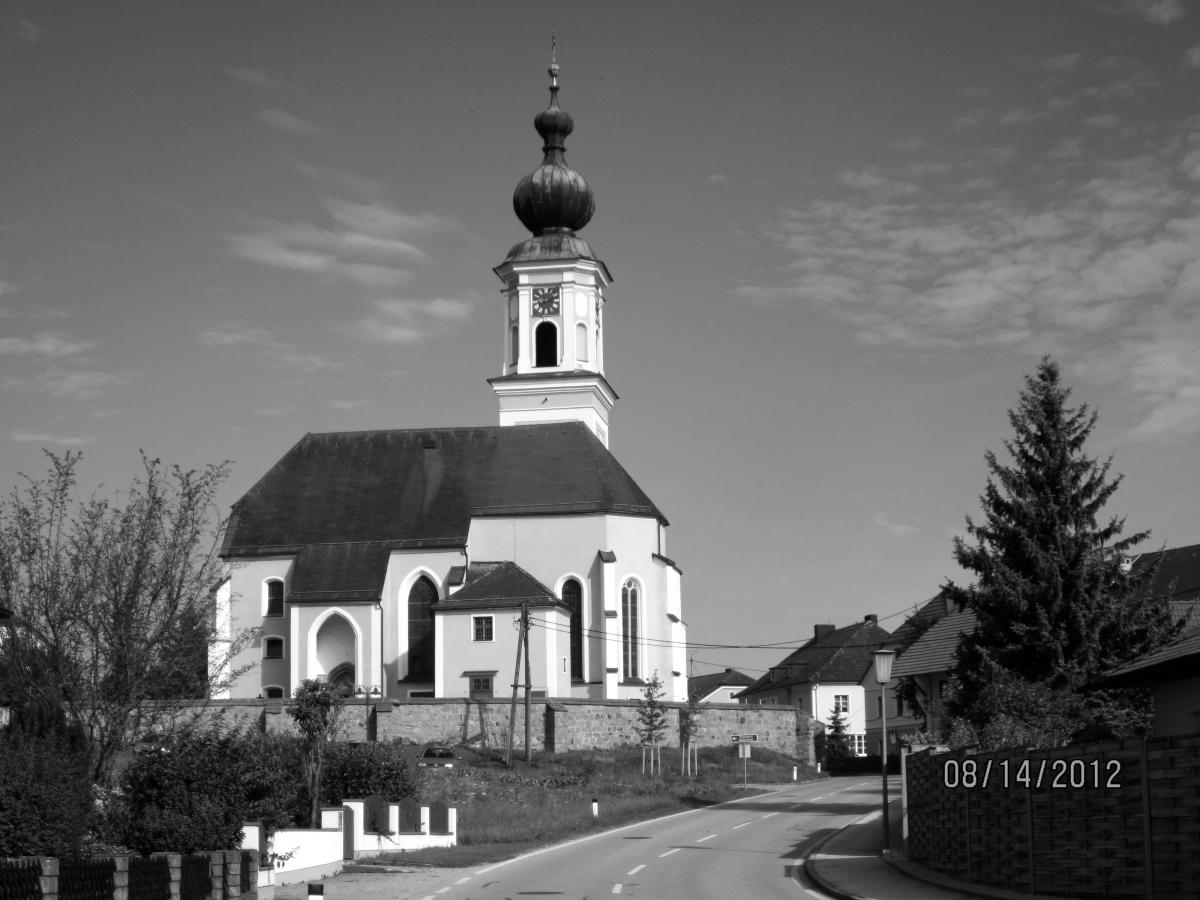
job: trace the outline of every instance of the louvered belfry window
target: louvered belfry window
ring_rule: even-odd
[[[639,678],[639,588],[637,583],[631,579],[622,587],[622,623],[624,676],[625,680],[633,680]]]
[[[267,582],[267,605],[266,616],[282,616],[284,612],[284,585],[282,581],[278,580],[272,580]]]

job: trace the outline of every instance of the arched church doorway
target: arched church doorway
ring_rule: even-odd
[[[334,681],[336,677],[341,679],[340,683],[348,681],[351,690],[355,683],[357,652],[357,637],[353,627],[347,618],[340,614],[332,614],[322,623],[316,634],[315,649],[317,672],[325,675],[328,680]]]

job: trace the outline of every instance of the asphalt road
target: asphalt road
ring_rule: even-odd
[[[691,811],[562,844],[478,870],[429,896],[441,900],[496,900],[523,897],[599,898],[617,895],[659,898],[669,900],[805,898],[826,896],[805,888],[794,876],[799,860],[815,843],[879,805],[879,778],[833,779],[795,786],[709,808]]]

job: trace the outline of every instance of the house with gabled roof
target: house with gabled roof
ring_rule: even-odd
[[[553,698],[632,699],[642,695],[646,681],[658,673],[668,700],[686,700],[686,627],[683,619],[680,569],[667,554],[667,519],[609,450],[611,412],[618,397],[605,376],[605,323],[612,275],[579,232],[595,209],[590,186],[565,161],[564,142],[574,123],[557,105],[558,65],[551,66],[550,106],[534,119],[543,143],[544,160],[514,190],[514,211],[531,236],[514,245],[494,272],[504,285],[496,309],[502,371],[487,381],[498,399],[498,426],[381,430],[306,434],[233,505],[221,552],[229,574],[216,591],[216,662],[245,630],[256,637],[231,659],[229,697],[287,698],[304,678],[326,678],[353,692],[381,698],[483,698],[507,693],[519,635],[511,620],[527,608],[532,690]]]
[[[862,621],[842,628],[829,624],[815,624],[812,638],[769,669],[767,673],[736,696],[744,703],[793,706],[825,725],[835,709],[843,714],[852,748],[857,755],[865,755],[868,751],[866,740],[867,705],[866,696],[866,679],[873,678],[875,650],[888,639],[890,633],[879,627],[876,615],[867,615]]]
[[[688,682],[688,690],[689,698],[701,703],[728,702],[740,702],[735,699],[742,690],[754,683],[755,678],[728,666],[724,671],[689,677]]]

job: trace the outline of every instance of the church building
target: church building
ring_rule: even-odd
[[[668,700],[687,700],[686,629],[682,616],[681,572],[666,552],[667,519],[609,451],[610,415],[617,397],[605,376],[605,321],[610,272],[579,233],[594,214],[593,191],[565,161],[564,142],[574,123],[557,103],[559,68],[550,66],[550,106],[535,117],[545,159],[514,189],[513,210],[532,236],[514,246],[495,271],[503,284],[504,361],[501,373],[489,380],[499,405],[499,425],[306,434],[233,506],[221,554],[229,575],[217,590],[217,627],[226,648],[247,628],[258,636],[231,659],[232,672],[245,668],[219,696],[285,698],[306,678],[327,678],[352,694],[381,698],[498,698],[510,695],[523,609],[528,610],[530,683],[535,696],[625,700],[642,696],[645,682],[658,673]]]

